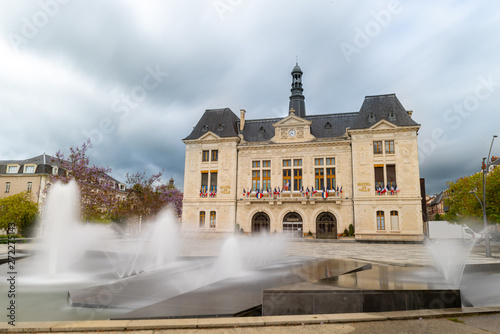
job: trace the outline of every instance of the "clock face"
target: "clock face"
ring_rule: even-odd
[[[288,133],[290,137],[295,137],[296,133],[296,131],[292,129],[291,131],[290,129]]]

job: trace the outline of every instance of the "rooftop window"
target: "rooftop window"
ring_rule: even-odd
[[[35,173],[35,166],[31,165],[27,165],[29,166],[25,166],[24,169],[24,173]]]
[[[7,169],[7,173],[17,173],[18,171],[18,166],[8,166]]]

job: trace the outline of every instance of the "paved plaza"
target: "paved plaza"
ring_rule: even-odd
[[[351,259],[379,263],[407,266],[417,266],[434,265],[433,259],[428,247],[422,244],[380,243],[364,243],[356,242],[350,238],[341,238],[336,240],[326,241],[311,239],[289,240],[286,249],[286,255],[306,256],[323,258],[346,259]],[[188,256],[217,256],[225,239],[218,237],[195,236],[185,238],[185,246],[182,251],[182,254]],[[466,263],[471,264],[500,263],[500,243],[492,242],[491,246],[492,252],[492,257],[488,259],[485,255],[485,247],[484,242],[473,246]],[[458,242],[458,245],[466,247],[469,245]]]
[[[0,332],[22,331],[23,327],[35,332],[54,332],[81,331],[89,333],[105,333],[130,332],[147,334],[168,333],[344,333],[437,333],[441,332],[464,333],[500,333],[500,307],[478,307],[472,308],[373,313],[295,316],[275,317],[161,320],[110,321],[19,323],[15,329],[0,322]],[[359,260],[382,264],[391,264],[399,266],[421,266],[434,264],[427,245],[416,244],[360,243],[348,238],[333,241],[305,240],[288,240],[286,246],[286,255],[308,256],[312,257]],[[184,236],[181,256],[217,256],[222,248],[225,238],[218,236]],[[484,242],[472,247],[466,264],[477,264],[500,263],[500,244],[492,242],[492,258],[486,258]],[[36,248],[35,244],[16,244],[18,254],[31,251]],[[5,255],[7,251],[7,245],[0,245],[0,254]],[[125,244],[134,240],[123,240]]]

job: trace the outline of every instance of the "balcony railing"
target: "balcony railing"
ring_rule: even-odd
[[[312,204],[316,202],[324,201],[333,202],[338,202],[342,201],[342,192],[334,192],[332,191],[325,195],[321,192],[312,193],[308,193],[294,192],[285,191],[278,194],[274,193],[270,193],[264,192],[258,195],[258,193],[252,192],[249,194],[247,193],[240,199],[250,204],[251,203],[275,202],[279,203],[284,202],[310,203]]]

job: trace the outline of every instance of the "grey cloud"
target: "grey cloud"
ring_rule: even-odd
[[[422,125],[418,144],[423,148],[435,129],[442,129],[447,139],[435,141],[432,153],[422,156],[421,177],[426,177],[428,193],[441,192],[447,182],[476,171],[482,155],[486,154],[493,134],[498,134],[498,114],[496,109],[500,102],[500,86],[494,87],[490,97],[480,101],[480,106],[456,127],[444,118],[445,112],[475,92],[479,76],[491,75],[500,84],[500,72],[496,71],[500,44],[494,33],[500,28],[497,2],[467,3],[452,1],[443,4],[400,2],[401,11],[369,38],[368,46],[359,47],[349,63],[339,47],[342,41],[355,46],[355,35],[377,20],[374,15],[388,9],[388,1],[370,1],[363,6],[347,1],[274,2],[256,1],[233,2],[232,9],[220,17],[212,1],[166,2],[137,3],[117,1],[73,1],[60,8],[59,12],[11,58],[21,68],[32,68],[35,60],[62,69],[69,81],[58,80],[60,74],[42,72],[12,74],[6,64],[0,66],[0,112],[9,125],[1,134],[0,159],[23,158],[81,145],[88,134],[102,134],[91,153],[93,163],[112,166],[114,177],[122,178],[127,173],[145,170],[151,174],[164,168],[166,180],[173,175],[178,185],[183,184],[184,146],[181,139],[187,136],[206,108],[230,107],[237,115],[240,108],[246,108],[248,118],[279,117],[287,113],[291,71],[297,54],[304,73],[304,88],[308,113],[313,114],[358,111],[365,95],[396,93],[405,107],[415,111],[413,118]],[[24,17],[30,19],[41,8],[38,0],[21,2],[7,1],[0,3],[0,46],[9,44],[9,32],[20,32]],[[147,96],[126,112],[113,109],[122,94],[130,95],[141,86],[148,67],[169,73],[155,89],[147,90]]]

